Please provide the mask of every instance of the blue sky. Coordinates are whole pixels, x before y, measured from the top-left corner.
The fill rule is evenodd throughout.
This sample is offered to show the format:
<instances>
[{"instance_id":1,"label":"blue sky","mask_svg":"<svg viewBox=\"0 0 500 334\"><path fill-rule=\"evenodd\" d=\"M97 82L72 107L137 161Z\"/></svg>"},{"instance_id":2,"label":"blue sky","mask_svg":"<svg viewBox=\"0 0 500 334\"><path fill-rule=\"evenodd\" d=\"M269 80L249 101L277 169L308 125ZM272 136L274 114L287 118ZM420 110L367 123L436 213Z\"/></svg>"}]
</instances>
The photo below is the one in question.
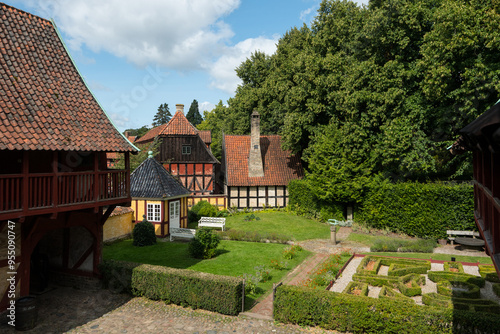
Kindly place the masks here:
<instances>
[{"instance_id":1,"label":"blue sky","mask_svg":"<svg viewBox=\"0 0 500 334\"><path fill-rule=\"evenodd\" d=\"M200 111L211 110L220 100L224 103L231 97L240 81L233 70L258 49L270 55L274 53L278 39L291 28L309 24L315 17L320 1L314 0L104 0L2 0L7 4L47 19L54 19L69 51L90 88L119 130L150 125L159 105L166 102L171 112L175 113L175 104L184 104L186 112L195 98L199 103ZM357 4L368 4L366 0Z\"/></svg>"}]
</instances>

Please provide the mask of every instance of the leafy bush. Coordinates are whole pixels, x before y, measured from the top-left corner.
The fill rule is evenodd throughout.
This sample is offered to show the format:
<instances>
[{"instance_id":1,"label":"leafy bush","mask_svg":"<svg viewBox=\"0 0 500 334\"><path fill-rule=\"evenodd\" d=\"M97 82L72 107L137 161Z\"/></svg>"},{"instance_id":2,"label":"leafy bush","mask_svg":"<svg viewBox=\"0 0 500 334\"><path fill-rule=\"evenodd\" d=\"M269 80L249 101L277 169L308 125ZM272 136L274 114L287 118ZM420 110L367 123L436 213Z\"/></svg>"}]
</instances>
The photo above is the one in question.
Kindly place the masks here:
<instances>
[{"instance_id":1,"label":"leafy bush","mask_svg":"<svg viewBox=\"0 0 500 334\"><path fill-rule=\"evenodd\" d=\"M132 277L132 290L135 296L142 296L154 300L162 300L166 302L184 306L189 306L193 308L198 308L229 315L236 315L241 310L243 282L240 278L210 274L184 269L169 268L161 266L142 265L133 269Z\"/></svg>"},{"instance_id":2,"label":"leafy bush","mask_svg":"<svg viewBox=\"0 0 500 334\"><path fill-rule=\"evenodd\" d=\"M399 302L404 302L415 303L415 301L401 293L396 291L388 286L383 285L378 297L382 299L385 298L396 300Z\"/></svg>"},{"instance_id":3,"label":"leafy bush","mask_svg":"<svg viewBox=\"0 0 500 334\"><path fill-rule=\"evenodd\" d=\"M443 239L447 237L446 230L476 230L473 214L474 210L473 188L470 184L420 183L414 183L410 182L393 184L388 182L382 182L378 187L374 187L362 204L358 217L362 221L378 229L389 228L394 231L399 231L409 235L429 239Z\"/></svg>"},{"instance_id":4,"label":"leafy bush","mask_svg":"<svg viewBox=\"0 0 500 334\"><path fill-rule=\"evenodd\" d=\"M427 274L429 279L437 283L442 281L459 282L465 282L477 285L481 288L485 286L485 280L484 278L469 274L439 271L428 271Z\"/></svg>"},{"instance_id":5,"label":"leafy bush","mask_svg":"<svg viewBox=\"0 0 500 334\"><path fill-rule=\"evenodd\" d=\"M241 309L243 282L241 278L231 277L198 272L184 269L179 269L120 261L104 260L99 267L102 274L105 286L115 292L128 292L138 296L143 296L155 300L162 300L169 303L203 309L230 315L237 315Z\"/></svg>"},{"instance_id":6,"label":"leafy bush","mask_svg":"<svg viewBox=\"0 0 500 334\"><path fill-rule=\"evenodd\" d=\"M493 291L496 295L496 296L500 297L500 283L494 283L492 286Z\"/></svg>"},{"instance_id":7,"label":"leafy bush","mask_svg":"<svg viewBox=\"0 0 500 334\"><path fill-rule=\"evenodd\" d=\"M291 180L288 185L289 197L289 208L298 214L301 215L312 218L317 218L321 221L325 222L330 219L344 220L344 209L342 203L336 203L326 202L318 198L315 191L307 179L302 179L300 180Z\"/></svg>"},{"instance_id":8,"label":"leafy bush","mask_svg":"<svg viewBox=\"0 0 500 334\"><path fill-rule=\"evenodd\" d=\"M416 305L410 302L403 302L399 299L386 298L380 299L342 294L329 291L316 290L303 287L283 285L277 288L274 303L274 320L284 323L290 323L305 326L319 326L323 329L354 333L406 333L410 334L433 333L496 333L500 325L500 318L492 314L480 313Z\"/></svg>"},{"instance_id":9,"label":"leafy bush","mask_svg":"<svg viewBox=\"0 0 500 334\"><path fill-rule=\"evenodd\" d=\"M197 230L194 240L193 238L188 247L189 254L194 258L203 259L208 259L216 256L217 248L220 242L218 235L214 233L211 229L205 228L201 228Z\"/></svg>"},{"instance_id":10,"label":"leafy bush","mask_svg":"<svg viewBox=\"0 0 500 334\"><path fill-rule=\"evenodd\" d=\"M377 275L367 275L355 274L351 277L353 281L358 281L368 283L369 285L381 287L386 286L392 287L396 287L398 283L398 279L397 277L393 277Z\"/></svg>"},{"instance_id":11,"label":"leafy bush","mask_svg":"<svg viewBox=\"0 0 500 334\"><path fill-rule=\"evenodd\" d=\"M425 277L421 275L412 274L408 274L399 278L399 283L398 287L401 293L409 297L417 296L422 294L421 285L425 285Z\"/></svg>"},{"instance_id":12,"label":"leafy bush","mask_svg":"<svg viewBox=\"0 0 500 334\"><path fill-rule=\"evenodd\" d=\"M207 201L203 200L195 204L188 212L188 218L189 222L197 222L199 221L201 217L216 217L218 214L218 208L212 205Z\"/></svg>"},{"instance_id":13,"label":"leafy bush","mask_svg":"<svg viewBox=\"0 0 500 334\"><path fill-rule=\"evenodd\" d=\"M382 239L376 239L370 249L371 252L411 252L432 253L434 248L437 246L435 240L429 239L408 240L394 239L390 239L384 238Z\"/></svg>"},{"instance_id":14,"label":"leafy bush","mask_svg":"<svg viewBox=\"0 0 500 334\"><path fill-rule=\"evenodd\" d=\"M155 228L153 224L144 219L144 220L140 222L135 225L132 233L133 237L133 245L141 247L156 244L156 239Z\"/></svg>"},{"instance_id":15,"label":"leafy bush","mask_svg":"<svg viewBox=\"0 0 500 334\"><path fill-rule=\"evenodd\" d=\"M249 215L246 215L243 220L247 222L250 221L256 220L260 220L261 218L257 216L256 217L253 213Z\"/></svg>"},{"instance_id":16,"label":"leafy bush","mask_svg":"<svg viewBox=\"0 0 500 334\"><path fill-rule=\"evenodd\" d=\"M465 298L480 299L480 289L477 285L465 282L457 281L449 282L451 281L441 281L437 283L437 292L441 295L457 297L461 298Z\"/></svg>"},{"instance_id":17,"label":"leafy bush","mask_svg":"<svg viewBox=\"0 0 500 334\"><path fill-rule=\"evenodd\" d=\"M495 267L491 265L481 265L481 264L478 266L480 275L488 281L495 283L500 283L500 278L499 278L497 273Z\"/></svg>"}]
</instances>

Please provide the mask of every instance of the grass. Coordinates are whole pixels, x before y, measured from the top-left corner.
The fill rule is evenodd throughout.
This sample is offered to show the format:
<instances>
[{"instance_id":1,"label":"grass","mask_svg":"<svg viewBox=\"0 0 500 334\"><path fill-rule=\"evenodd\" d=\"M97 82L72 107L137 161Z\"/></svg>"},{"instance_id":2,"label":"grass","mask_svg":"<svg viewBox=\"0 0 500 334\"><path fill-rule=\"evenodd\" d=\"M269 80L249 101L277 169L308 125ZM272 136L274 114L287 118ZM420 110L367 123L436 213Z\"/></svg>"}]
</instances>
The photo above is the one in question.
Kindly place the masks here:
<instances>
[{"instance_id":1,"label":"grass","mask_svg":"<svg viewBox=\"0 0 500 334\"><path fill-rule=\"evenodd\" d=\"M322 223L297 215L285 212L257 212L253 214L261 219L259 220L245 221L246 214L240 214L232 216L226 218L226 228L243 231L256 232L263 234L279 234L289 236L291 240L300 241L314 239L330 239L330 233L329 225Z\"/></svg>"},{"instance_id":2,"label":"grass","mask_svg":"<svg viewBox=\"0 0 500 334\"><path fill-rule=\"evenodd\" d=\"M191 258L188 253L188 243L174 242L159 242L155 245L144 247L136 247L132 245L132 240L126 240L103 247L103 258L156 265L184 269L189 269L202 272L238 277L245 274L254 275L256 271L255 267L264 265L269 270L271 277L270 281L258 283L256 293L247 297L245 304L249 308L252 304L272 288L272 284L280 281L288 272L299 264L312 253L305 250L299 251L293 259L285 260L282 256L284 249L290 246L279 244L242 242L221 240L218 255L212 259L202 260ZM288 262L285 270L271 269L272 259Z\"/></svg>"}]
</instances>

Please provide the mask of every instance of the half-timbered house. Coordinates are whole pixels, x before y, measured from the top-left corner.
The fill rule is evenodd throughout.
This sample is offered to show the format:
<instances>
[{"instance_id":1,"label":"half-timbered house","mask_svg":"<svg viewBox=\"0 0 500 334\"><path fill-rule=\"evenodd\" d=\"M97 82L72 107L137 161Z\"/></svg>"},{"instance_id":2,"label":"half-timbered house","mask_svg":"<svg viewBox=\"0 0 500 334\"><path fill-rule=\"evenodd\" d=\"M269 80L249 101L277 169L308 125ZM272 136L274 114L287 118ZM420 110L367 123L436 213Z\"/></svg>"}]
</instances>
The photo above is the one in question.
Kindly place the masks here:
<instances>
[{"instance_id":1,"label":"half-timbered house","mask_svg":"<svg viewBox=\"0 0 500 334\"><path fill-rule=\"evenodd\" d=\"M460 131L461 137L451 148L452 154L460 154L468 150L473 151L474 205L474 213L475 221L481 235L485 242L485 247L487 252L491 257L496 268L497 272L500 278L500 104L498 103L461 130Z\"/></svg>"},{"instance_id":2,"label":"half-timbered house","mask_svg":"<svg viewBox=\"0 0 500 334\"><path fill-rule=\"evenodd\" d=\"M304 174L299 156L292 154L288 151L282 150L281 145L281 137L277 135L260 135L260 115L255 111L251 117L251 135L223 135L222 170L224 176L225 192L230 207L243 208L260 208L264 206L275 207L285 207L288 203L288 184L290 180L302 178Z\"/></svg>"},{"instance_id":3,"label":"half-timbered house","mask_svg":"<svg viewBox=\"0 0 500 334\"><path fill-rule=\"evenodd\" d=\"M176 112L168 123L153 128L136 142L139 145L147 144L156 139L160 140L159 154L156 158L163 164L167 171L178 178L182 185L191 191L192 195L209 195L220 192L217 182L217 176L220 169L220 163L213 155L210 149L211 136L209 131L199 131L188 121L183 112L184 105L176 104Z\"/></svg>"},{"instance_id":4,"label":"half-timbered house","mask_svg":"<svg viewBox=\"0 0 500 334\"><path fill-rule=\"evenodd\" d=\"M4 4L0 4L0 161L0 268L0 311L5 309L12 298L10 294L15 284L16 297L28 295L32 289L43 290L50 277L65 280L88 282L99 277L98 265L101 261L102 227L107 217L117 205L129 206L131 201L130 192L129 154L138 151L116 129L88 88L71 59L54 24L44 19ZM124 152L126 163L125 170L107 170L106 163L106 152Z\"/></svg>"},{"instance_id":5,"label":"half-timbered house","mask_svg":"<svg viewBox=\"0 0 500 334\"><path fill-rule=\"evenodd\" d=\"M157 160L150 156L131 174L131 185L132 207L135 212L135 221L142 221L144 217L155 226L156 235L160 237L164 237L168 235L171 228L187 228L187 198L191 193L172 176L167 171Z\"/></svg>"}]
</instances>

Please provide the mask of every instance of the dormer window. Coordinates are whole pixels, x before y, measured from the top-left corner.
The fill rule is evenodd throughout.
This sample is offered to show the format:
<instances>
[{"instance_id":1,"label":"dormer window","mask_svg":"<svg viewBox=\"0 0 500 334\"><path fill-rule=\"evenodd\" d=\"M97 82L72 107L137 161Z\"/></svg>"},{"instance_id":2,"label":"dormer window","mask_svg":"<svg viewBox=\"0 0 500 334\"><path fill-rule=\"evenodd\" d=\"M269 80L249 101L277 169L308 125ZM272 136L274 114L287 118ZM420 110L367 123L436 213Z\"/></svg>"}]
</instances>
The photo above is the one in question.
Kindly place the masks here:
<instances>
[{"instance_id":1,"label":"dormer window","mask_svg":"<svg viewBox=\"0 0 500 334\"><path fill-rule=\"evenodd\" d=\"M191 146L187 145L183 145L182 148L182 155L190 155L191 153Z\"/></svg>"}]
</instances>

